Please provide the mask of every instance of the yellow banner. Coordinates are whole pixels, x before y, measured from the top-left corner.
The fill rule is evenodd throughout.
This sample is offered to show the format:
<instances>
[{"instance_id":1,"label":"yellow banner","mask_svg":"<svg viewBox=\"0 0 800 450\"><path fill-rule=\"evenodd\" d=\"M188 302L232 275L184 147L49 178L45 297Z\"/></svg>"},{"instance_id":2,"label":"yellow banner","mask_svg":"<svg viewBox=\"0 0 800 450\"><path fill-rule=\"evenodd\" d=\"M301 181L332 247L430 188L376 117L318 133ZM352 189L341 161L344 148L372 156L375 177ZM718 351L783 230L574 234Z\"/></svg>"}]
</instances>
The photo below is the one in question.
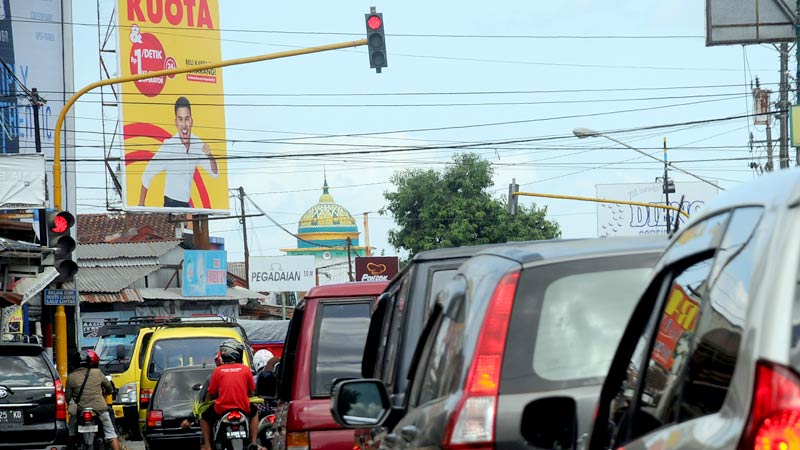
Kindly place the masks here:
<instances>
[{"instance_id":1,"label":"yellow banner","mask_svg":"<svg viewBox=\"0 0 800 450\"><path fill-rule=\"evenodd\" d=\"M221 68L166 77L158 77L122 84L121 112L124 137L124 205L130 210L205 212L220 212L229 210L223 85ZM118 0L120 75L125 76L221 61L218 0Z\"/></svg>"}]
</instances>

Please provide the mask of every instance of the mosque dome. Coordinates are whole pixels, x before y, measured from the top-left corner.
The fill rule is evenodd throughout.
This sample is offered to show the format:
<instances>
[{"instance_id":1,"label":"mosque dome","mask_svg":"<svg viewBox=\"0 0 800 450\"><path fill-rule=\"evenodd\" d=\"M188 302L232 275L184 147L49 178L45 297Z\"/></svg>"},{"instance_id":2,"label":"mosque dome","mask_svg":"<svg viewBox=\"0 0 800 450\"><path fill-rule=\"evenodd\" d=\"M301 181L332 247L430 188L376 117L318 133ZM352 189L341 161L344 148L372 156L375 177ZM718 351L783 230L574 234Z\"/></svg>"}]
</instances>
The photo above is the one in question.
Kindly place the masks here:
<instances>
[{"instance_id":1,"label":"mosque dome","mask_svg":"<svg viewBox=\"0 0 800 450\"><path fill-rule=\"evenodd\" d=\"M298 239L298 248L311 248L317 246L303 240L329 246L346 246L346 240L349 236L352 246L358 246L358 228L355 220L346 208L334 202L333 196L330 194L327 180L325 180L322 193L317 204L308 209L302 216L298 225L298 235L302 240Z\"/></svg>"}]
</instances>

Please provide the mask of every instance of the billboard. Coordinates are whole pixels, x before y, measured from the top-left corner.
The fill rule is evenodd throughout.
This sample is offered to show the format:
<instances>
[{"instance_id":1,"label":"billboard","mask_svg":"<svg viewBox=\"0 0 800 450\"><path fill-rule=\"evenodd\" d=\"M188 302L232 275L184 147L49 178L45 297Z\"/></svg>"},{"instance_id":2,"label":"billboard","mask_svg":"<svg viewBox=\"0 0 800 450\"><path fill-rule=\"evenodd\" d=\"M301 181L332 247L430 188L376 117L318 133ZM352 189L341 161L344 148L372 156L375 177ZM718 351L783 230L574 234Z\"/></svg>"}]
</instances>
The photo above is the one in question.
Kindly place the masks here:
<instances>
[{"instance_id":1,"label":"billboard","mask_svg":"<svg viewBox=\"0 0 800 450\"><path fill-rule=\"evenodd\" d=\"M219 68L165 77L157 77L121 84L121 118L124 136L123 151L124 164L123 205L130 210L197 212L201 213L226 212L229 208L227 169L227 154L222 72ZM173 68L194 66L221 60L218 0L199 0L195 2L163 1L147 2L118 0L119 33L119 76L127 76Z\"/></svg>"},{"instance_id":2,"label":"billboard","mask_svg":"<svg viewBox=\"0 0 800 450\"><path fill-rule=\"evenodd\" d=\"M621 204L597 203L597 237L610 236L625 236L666 234L667 209ZM620 200L665 205L662 182L653 183L628 183L596 185L596 196L601 199ZM704 182L675 181L676 192L669 195L670 205L677 207L691 215L701 210L707 202L717 196L718 189ZM675 223L676 211L669 210L670 223ZM682 225L688 219L681 214L679 220Z\"/></svg>"},{"instance_id":3,"label":"billboard","mask_svg":"<svg viewBox=\"0 0 800 450\"><path fill-rule=\"evenodd\" d=\"M355 263L356 281L389 281L399 272L399 258L395 256L393 257L364 257L356 256Z\"/></svg>"},{"instance_id":4,"label":"billboard","mask_svg":"<svg viewBox=\"0 0 800 450\"><path fill-rule=\"evenodd\" d=\"M669 372L672 367L677 347L682 339L694 333L696 321L699 310L699 305L693 298L686 293L680 285L674 284L670 293L658 331L652 354L652 359Z\"/></svg>"},{"instance_id":5,"label":"billboard","mask_svg":"<svg viewBox=\"0 0 800 450\"><path fill-rule=\"evenodd\" d=\"M65 85L65 54L70 53L69 49L65 49L63 37L65 33L62 11L69 10L71 2L67 0L36 1L26 0L0 0L0 57L5 64L0 66L0 143L0 153L35 153L33 110L28 100L16 97L24 92L18 82L29 90L35 88L46 102L39 110L42 153L52 159L55 122L65 102L65 92L72 90ZM71 61L66 64L71 72Z\"/></svg>"},{"instance_id":6,"label":"billboard","mask_svg":"<svg viewBox=\"0 0 800 450\"><path fill-rule=\"evenodd\" d=\"M47 204L46 200L45 163L44 155L39 154L23 155L0 155L0 209L23 209L46 208Z\"/></svg>"},{"instance_id":7,"label":"billboard","mask_svg":"<svg viewBox=\"0 0 800 450\"><path fill-rule=\"evenodd\" d=\"M796 41L795 20L795 3L784 0L706 0L706 46L744 44L755 44L773 42L792 42Z\"/></svg>"},{"instance_id":8,"label":"billboard","mask_svg":"<svg viewBox=\"0 0 800 450\"><path fill-rule=\"evenodd\" d=\"M184 257L182 279L182 295L188 297L196 297L215 296L224 297L227 292L227 256L226 251L216 250L184 250Z\"/></svg>"},{"instance_id":9,"label":"billboard","mask_svg":"<svg viewBox=\"0 0 800 450\"><path fill-rule=\"evenodd\" d=\"M299 255L295 256L257 257L250 257L249 272L248 277L250 290L261 292L307 291L316 284L316 276L315 257L311 255Z\"/></svg>"}]
</instances>

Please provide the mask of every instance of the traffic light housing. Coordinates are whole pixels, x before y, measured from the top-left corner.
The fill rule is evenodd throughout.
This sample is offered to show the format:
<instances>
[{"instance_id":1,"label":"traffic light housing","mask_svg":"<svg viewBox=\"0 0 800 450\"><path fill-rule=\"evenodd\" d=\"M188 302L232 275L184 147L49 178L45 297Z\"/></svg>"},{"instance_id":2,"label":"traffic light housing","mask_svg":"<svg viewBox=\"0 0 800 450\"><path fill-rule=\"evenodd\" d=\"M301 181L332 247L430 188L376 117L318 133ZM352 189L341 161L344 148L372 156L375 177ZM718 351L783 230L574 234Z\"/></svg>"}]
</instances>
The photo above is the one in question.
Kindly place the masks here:
<instances>
[{"instance_id":1,"label":"traffic light housing","mask_svg":"<svg viewBox=\"0 0 800 450\"><path fill-rule=\"evenodd\" d=\"M75 217L70 213L66 211L49 211L46 216L48 247L52 249L53 253L52 265L59 272L59 276L55 281L64 282L72 281L78 270L77 263L72 260L72 253L76 248L76 241L70 234L71 229L75 223Z\"/></svg>"},{"instance_id":2,"label":"traffic light housing","mask_svg":"<svg viewBox=\"0 0 800 450\"><path fill-rule=\"evenodd\" d=\"M381 68L387 67L387 60L383 19L381 13L376 13L373 7L370 13L365 14L366 28L367 30L368 52L370 68L375 68L377 73L381 73Z\"/></svg>"}]
</instances>

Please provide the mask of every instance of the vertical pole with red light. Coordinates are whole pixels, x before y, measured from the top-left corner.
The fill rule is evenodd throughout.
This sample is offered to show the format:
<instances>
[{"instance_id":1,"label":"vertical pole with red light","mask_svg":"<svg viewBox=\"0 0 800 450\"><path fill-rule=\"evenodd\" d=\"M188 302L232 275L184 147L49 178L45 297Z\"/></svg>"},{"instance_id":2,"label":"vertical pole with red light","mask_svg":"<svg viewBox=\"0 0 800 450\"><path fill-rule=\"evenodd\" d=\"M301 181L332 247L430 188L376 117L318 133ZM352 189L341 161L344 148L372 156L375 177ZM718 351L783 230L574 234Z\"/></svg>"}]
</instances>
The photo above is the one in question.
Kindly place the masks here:
<instances>
[{"instance_id":1,"label":"vertical pole with red light","mask_svg":"<svg viewBox=\"0 0 800 450\"><path fill-rule=\"evenodd\" d=\"M381 13L377 13L374 6L370 8L370 13L365 15L367 34L367 41L368 53L370 64L370 68L375 68L377 73L381 73L381 69L387 66L387 60L385 40L384 25Z\"/></svg>"}]
</instances>

